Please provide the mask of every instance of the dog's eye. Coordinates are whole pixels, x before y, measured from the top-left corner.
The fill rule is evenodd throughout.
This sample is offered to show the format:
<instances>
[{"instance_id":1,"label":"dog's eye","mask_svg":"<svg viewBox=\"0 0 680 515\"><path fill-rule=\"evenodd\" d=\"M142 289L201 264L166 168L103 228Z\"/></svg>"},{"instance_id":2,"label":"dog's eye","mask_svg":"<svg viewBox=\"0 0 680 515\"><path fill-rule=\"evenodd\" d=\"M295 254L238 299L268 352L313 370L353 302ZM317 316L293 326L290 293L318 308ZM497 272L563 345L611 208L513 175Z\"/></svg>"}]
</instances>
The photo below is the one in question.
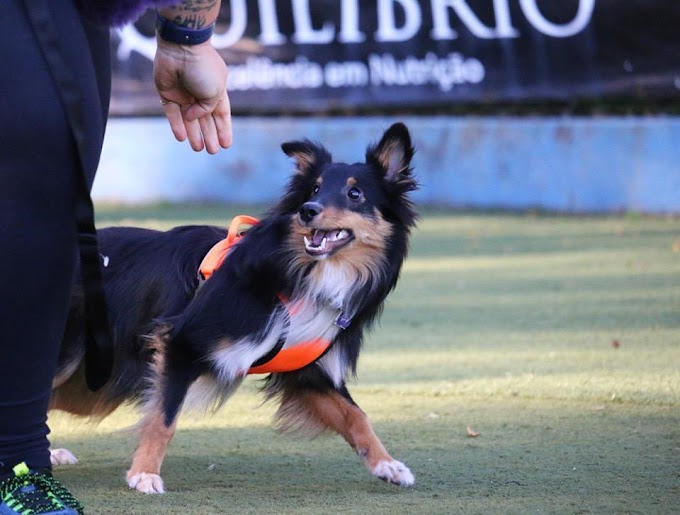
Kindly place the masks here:
<instances>
[{"instance_id":1,"label":"dog's eye","mask_svg":"<svg viewBox=\"0 0 680 515\"><path fill-rule=\"evenodd\" d=\"M355 201L360 199L362 194L361 190L356 187L352 187L347 191L347 195L350 199Z\"/></svg>"},{"instance_id":2,"label":"dog's eye","mask_svg":"<svg viewBox=\"0 0 680 515\"><path fill-rule=\"evenodd\" d=\"M312 194L315 194L319 192L320 188L321 187L317 184L313 187Z\"/></svg>"}]
</instances>

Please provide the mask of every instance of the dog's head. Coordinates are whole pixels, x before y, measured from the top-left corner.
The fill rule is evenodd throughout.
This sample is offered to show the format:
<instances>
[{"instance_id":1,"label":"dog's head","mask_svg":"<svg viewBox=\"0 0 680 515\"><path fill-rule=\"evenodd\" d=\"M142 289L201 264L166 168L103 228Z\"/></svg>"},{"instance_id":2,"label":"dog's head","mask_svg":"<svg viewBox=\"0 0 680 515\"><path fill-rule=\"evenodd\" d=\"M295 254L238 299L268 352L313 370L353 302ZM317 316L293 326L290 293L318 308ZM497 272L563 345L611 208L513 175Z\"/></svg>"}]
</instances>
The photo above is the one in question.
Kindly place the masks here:
<instances>
[{"instance_id":1,"label":"dog's head","mask_svg":"<svg viewBox=\"0 0 680 515\"><path fill-rule=\"evenodd\" d=\"M293 245L298 245L306 260L351 260L364 261L374 259L378 253L383 259L390 249L404 258L407 237L416 217L407 194L417 187L409 166L414 152L409 133L404 123L396 123L388 129L377 144L368 147L365 162L352 164L336 163L324 147L308 140L290 142L282 145L282 150L296 161L296 172L291 181L286 195L279 206L279 212L291 213ZM393 248L395 243L403 245L405 249Z\"/></svg>"}]
</instances>

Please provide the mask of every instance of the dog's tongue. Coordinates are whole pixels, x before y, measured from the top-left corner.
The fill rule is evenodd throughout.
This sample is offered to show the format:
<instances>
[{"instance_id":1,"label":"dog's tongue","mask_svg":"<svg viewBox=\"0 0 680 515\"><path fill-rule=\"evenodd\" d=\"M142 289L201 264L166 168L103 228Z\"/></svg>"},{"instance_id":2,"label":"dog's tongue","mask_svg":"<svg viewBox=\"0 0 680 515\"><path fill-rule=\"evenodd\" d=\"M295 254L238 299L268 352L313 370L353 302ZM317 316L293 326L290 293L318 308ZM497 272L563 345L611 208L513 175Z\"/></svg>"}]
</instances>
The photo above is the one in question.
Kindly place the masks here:
<instances>
[{"instance_id":1,"label":"dog's tongue","mask_svg":"<svg viewBox=\"0 0 680 515\"><path fill-rule=\"evenodd\" d=\"M327 231L321 230L315 230L313 234L312 235L312 244L316 247L320 246L322 242L323 238L327 236Z\"/></svg>"}]
</instances>

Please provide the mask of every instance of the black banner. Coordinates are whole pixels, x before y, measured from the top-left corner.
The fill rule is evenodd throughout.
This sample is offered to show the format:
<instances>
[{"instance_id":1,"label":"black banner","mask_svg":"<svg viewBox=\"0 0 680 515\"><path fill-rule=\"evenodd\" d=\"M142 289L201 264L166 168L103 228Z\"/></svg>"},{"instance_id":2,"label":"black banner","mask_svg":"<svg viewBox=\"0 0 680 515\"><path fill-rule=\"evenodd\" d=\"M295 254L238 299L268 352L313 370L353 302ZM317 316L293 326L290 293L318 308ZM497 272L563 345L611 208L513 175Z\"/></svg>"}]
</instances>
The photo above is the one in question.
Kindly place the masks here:
<instances>
[{"instance_id":1,"label":"black banner","mask_svg":"<svg viewBox=\"0 0 680 515\"><path fill-rule=\"evenodd\" d=\"M626 97L645 99L680 97L680 1L674 0L224 0L213 42L230 67L229 90L235 112L247 114L376 110L387 108L415 109L444 107L459 102L491 103ZM147 13L140 21L114 33L113 114L148 114L160 112L150 73L155 45L153 35L154 13Z\"/></svg>"}]
</instances>

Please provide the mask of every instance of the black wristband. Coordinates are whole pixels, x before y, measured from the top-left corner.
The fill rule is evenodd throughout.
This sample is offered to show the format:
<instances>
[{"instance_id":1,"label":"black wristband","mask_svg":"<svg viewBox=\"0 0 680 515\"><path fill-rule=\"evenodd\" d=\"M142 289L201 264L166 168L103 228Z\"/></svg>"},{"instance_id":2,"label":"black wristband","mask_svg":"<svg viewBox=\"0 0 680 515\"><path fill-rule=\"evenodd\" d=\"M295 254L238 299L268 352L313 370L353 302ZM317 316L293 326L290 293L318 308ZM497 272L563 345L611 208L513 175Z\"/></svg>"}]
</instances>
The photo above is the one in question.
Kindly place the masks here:
<instances>
[{"instance_id":1,"label":"black wristband","mask_svg":"<svg viewBox=\"0 0 680 515\"><path fill-rule=\"evenodd\" d=\"M190 29L179 25L169 20L158 15L156 23L156 30L161 39L173 43L184 45L197 45L210 40L214 29L214 23L207 27L200 29Z\"/></svg>"}]
</instances>

